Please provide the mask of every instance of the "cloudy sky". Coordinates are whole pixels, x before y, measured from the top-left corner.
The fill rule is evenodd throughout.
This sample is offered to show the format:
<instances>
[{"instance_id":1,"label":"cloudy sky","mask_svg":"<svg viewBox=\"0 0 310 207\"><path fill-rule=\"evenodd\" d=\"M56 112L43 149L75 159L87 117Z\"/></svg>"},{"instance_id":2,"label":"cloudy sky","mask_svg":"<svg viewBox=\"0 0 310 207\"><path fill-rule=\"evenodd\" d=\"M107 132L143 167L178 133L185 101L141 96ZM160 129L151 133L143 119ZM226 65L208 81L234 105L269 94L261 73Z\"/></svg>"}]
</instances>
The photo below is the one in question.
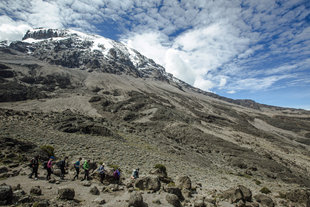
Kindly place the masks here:
<instances>
[{"instance_id":1,"label":"cloudy sky","mask_svg":"<svg viewBox=\"0 0 310 207\"><path fill-rule=\"evenodd\" d=\"M310 0L304 0L169 0L44 0L0 0L0 40L20 40L27 29L39 27L60 28L69 28L89 33L94 33L123 42L165 67L167 72L171 73L178 78L196 87L235 99L252 99L258 102L272 105L310 109Z\"/></svg>"}]
</instances>

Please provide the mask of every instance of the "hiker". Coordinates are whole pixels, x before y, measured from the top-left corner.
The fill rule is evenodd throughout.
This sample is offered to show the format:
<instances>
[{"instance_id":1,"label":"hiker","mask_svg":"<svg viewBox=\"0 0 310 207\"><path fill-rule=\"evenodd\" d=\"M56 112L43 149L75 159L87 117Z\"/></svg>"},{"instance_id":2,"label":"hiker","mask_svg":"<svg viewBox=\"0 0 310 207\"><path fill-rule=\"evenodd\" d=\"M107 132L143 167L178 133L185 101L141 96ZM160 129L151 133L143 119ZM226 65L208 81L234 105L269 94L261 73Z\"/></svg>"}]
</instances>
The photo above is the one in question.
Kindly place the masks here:
<instances>
[{"instance_id":1,"label":"hiker","mask_svg":"<svg viewBox=\"0 0 310 207\"><path fill-rule=\"evenodd\" d=\"M33 174L35 176L35 180L39 179L38 178L38 174L39 160L38 161L39 157L37 154L35 157L31 159L30 164L30 166L32 170L31 175L30 173L29 178L32 178Z\"/></svg>"},{"instance_id":2,"label":"hiker","mask_svg":"<svg viewBox=\"0 0 310 207\"><path fill-rule=\"evenodd\" d=\"M88 159L87 161L86 159L83 165L84 172L85 174L84 175L84 179L83 177L82 181L86 179L89 180L89 164L90 160Z\"/></svg>"},{"instance_id":3,"label":"hiker","mask_svg":"<svg viewBox=\"0 0 310 207\"><path fill-rule=\"evenodd\" d=\"M62 160L57 163L57 164L61 171L60 179L61 178L63 181L66 172L65 169L67 167L67 163L66 162L68 158L67 156Z\"/></svg>"},{"instance_id":4,"label":"hiker","mask_svg":"<svg viewBox=\"0 0 310 207\"><path fill-rule=\"evenodd\" d=\"M102 184L105 177L105 169L104 168L105 164L103 163L102 163L99 168L98 170L100 177L100 181Z\"/></svg>"},{"instance_id":5,"label":"hiker","mask_svg":"<svg viewBox=\"0 0 310 207\"><path fill-rule=\"evenodd\" d=\"M78 180L78 178L80 170L80 167L81 163L80 163L82 159L80 156L79 160L74 163L74 167L76 171L76 174L73 179L74 181L76 177Z\"/></svg>"},{"instance_id":6,"label":"hiker","mask_svg":"<svg viewBox=\"0 0 310 207\"><path fill-rule=\"evenodd\" d=\"M114 178L118 183L120 179L120 172L118 168L116 168L113 173Z\"/></svg>"},{"instance_id":7,"label":"hiker","mask_svg":"<svg viewBox=\"0 0 310 207\"><path fill-rule=\"evenodd\" d=\"M135 179L139 178L139 168L135 169L134 169L131 176L131 179Z\"/></svg>"},{"instance_id":8,"label":"hiker","mask_svg":"<svg viewBox=\"0 0 310 207\"><path fill-rule=\"evenodd\" d=\"M52 155L46 165L47 173L47 177L46 178L47 180L51 179L52 169L53 160L55 159Z\"/></svg>"}]
</instances>

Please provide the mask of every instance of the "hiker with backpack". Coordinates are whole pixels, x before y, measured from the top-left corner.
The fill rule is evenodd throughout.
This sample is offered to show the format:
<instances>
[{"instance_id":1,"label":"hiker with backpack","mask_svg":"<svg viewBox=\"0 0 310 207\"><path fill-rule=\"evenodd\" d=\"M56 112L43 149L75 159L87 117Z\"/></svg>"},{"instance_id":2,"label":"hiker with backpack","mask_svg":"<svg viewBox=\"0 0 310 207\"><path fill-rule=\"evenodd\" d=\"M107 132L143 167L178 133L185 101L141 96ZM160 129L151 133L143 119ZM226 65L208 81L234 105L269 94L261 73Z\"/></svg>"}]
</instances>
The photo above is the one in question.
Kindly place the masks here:
<instances>
[{"instance_id":1,"label":"hiker with backpack","mask_svg":"<svg viewBox=\"0 0 310 207\"><path fill-rule=\"evenodd\" d=\"M67 155L65 158L57 163L57 166L60 168L61 172L60 178L63 180L66 172L65 169L67 167L67 163L66 162L68 158Z\"/></svg>"},{"instance_id":2,"label":"hiker with backpack","mask_svg":"<svg viewBox=\"0 0 310 207\"><path fill-rule=\"evenodd\" d=\"M86 179L89 180L89 164L90 160L88 159L87 161L86 159L83 165L84 172L85 174L84 175L84 179L83 177L82 181Z\"/></svg>"},{"instance_id":3,"label":"hiker with backpack","mask_svg":"<svg viewBox=\"0 0 310 207\"><path fill-rule=\"evenodd\" d=\"M35 176L35 180L39 179L38 178L38 173L39 161L39 157L37 154L35 157L31 159L29 167L30 166L32 170L32 171L30 175L29 174L29 178L32 178L33 174Z\"/></svg>"},{"instance_id":4,"label":"hiker with backpack","mask_svg":"<svg viewBox=\"0 0 310 207\"><path fill-rule=\"evenodd\" d=\"M133 180L139 178L139 168L135 169L134 169L131 176L131 180L132 178Z\"/></svg>"},{"instance_id":5,"label":"hiker with backpack","mask_svg":"<svg viewBox=\"0 0 310 207\"><path fill-rule=\"evenodd\" d=\"M103 162L98 169L97 171L99 172L100 177L100 181L102 184L105 177L105 169L104 168L105 164Z\"/></svg>"},{"instance_id":6,"label":"hiker with backpack","mask_svg":"<svg viewBox=\"0 0 310 207\"><path fill-rule=\"evenodd\" d=\"M49 180L51 179L52 170L53 160L55 159L52 155L46 165L47 175L46 179Z\"/></svg>"},{"instance_id":7,"label":"hiker with backpack","mask_svg":"<svg viewBox=\"0 0 310 207\"><path fill-rule=\"evenodd\" d=\"M120 177L120 172L118 168L116 168L113 173L114 178L117 183L119 183Z\"/></svg>"},{"instance_id":8,"label":"hiker with backpack","mask_svg":"<svg viewBox=\"0 0 310 207\"><path fill-rule=\"evenodd\" d=\"M74 167L76 171L76 174L73 179L74 181L76 177L78 180L78 178L80 171L80 167L82 158L80 156L79 160L74 163Z\"/></svg>"}]
</instances>

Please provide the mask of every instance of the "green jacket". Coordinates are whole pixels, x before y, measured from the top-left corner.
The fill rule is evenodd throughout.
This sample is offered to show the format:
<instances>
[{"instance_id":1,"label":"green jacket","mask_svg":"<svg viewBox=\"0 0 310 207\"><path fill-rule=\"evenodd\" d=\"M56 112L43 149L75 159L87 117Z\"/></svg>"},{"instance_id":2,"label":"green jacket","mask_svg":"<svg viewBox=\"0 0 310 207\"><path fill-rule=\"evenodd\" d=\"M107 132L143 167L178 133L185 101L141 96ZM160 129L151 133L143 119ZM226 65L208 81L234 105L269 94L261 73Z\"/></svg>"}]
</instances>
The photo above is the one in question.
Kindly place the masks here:
<instances>
[{"instance_id":1,"label":"green jacket","mask_svg":"<svg viewBox=\"0 0 310 207\"><path fill-rule=\"evenodd\" d=\"M89 165L87 161L85 161L83 165L83 169L85 170L89 170Z\"/></svg>"}]
</instances>

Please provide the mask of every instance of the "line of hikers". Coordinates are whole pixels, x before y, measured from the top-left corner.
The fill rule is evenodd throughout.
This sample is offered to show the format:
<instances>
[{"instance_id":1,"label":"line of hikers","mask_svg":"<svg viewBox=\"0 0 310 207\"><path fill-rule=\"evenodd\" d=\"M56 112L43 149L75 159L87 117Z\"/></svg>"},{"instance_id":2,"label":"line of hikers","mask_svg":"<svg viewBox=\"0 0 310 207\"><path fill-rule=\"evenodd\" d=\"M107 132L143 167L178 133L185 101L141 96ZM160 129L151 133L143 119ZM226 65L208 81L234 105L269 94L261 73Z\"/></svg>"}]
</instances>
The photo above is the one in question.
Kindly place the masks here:
<instances>
[{"instance_id":1,"label":"line of hikers","mask_svg":"<svg viewBox=\"0 0 310 207\"><path fill-rule=\"evenodd\" d=\"M84 161L82 165L82 162L81 164L82 158L80 158L73 164L75 171L75 175L72 180L78 179L80 172L81 167L84 171L84 178L81 180L89 180L90 161L89 159ZM29 176L31 179L34 174L36 180L38 179L39 157L40 156L35 156L30 162L30 166L32 170L31 174ZM47 170L47 174L46 179L49 180L51 179L51 175L53 172L53 164L55 164L55 157L51 156L48 161L43 163L43 167ZM66 169L68 169L68 158L67 156L63 159L56 163L60 170L60 179L64 179L66 173ZM101 164L97 170L100 176L100 182L103 183L103 181L106 175L105 165L106 164L102 163ZM113 176L117 183L120 179L120 170L116 167L113 172ZM131 177L131 179L135 179L139 178L139 168L133 170Z\"/></svg>"}]
</instances>

